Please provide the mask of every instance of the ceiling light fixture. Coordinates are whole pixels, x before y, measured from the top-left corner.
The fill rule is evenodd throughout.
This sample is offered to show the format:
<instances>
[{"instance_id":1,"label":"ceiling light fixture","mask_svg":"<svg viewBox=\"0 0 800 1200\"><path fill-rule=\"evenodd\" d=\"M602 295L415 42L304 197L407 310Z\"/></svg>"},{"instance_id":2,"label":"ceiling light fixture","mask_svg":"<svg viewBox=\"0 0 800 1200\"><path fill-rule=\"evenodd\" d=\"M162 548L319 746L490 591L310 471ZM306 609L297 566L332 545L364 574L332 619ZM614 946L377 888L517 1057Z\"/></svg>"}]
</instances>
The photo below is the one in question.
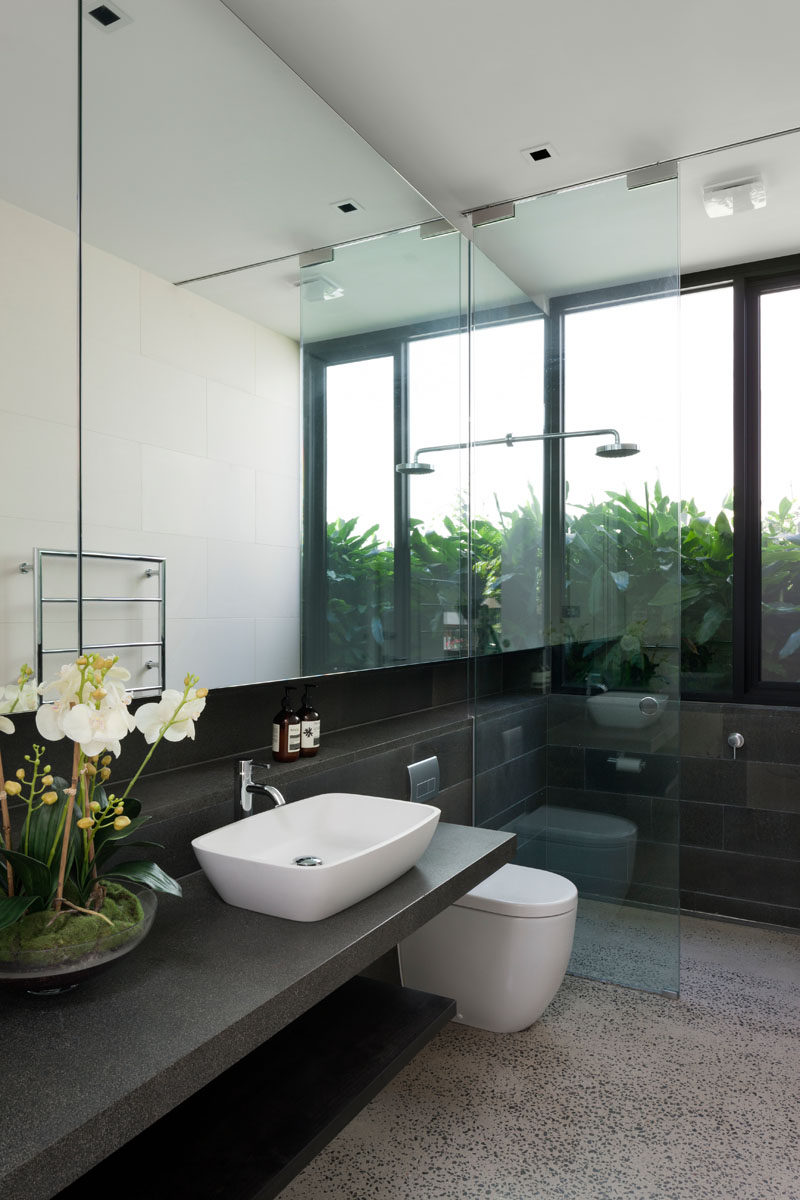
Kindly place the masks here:
<instances>
[{"instance_id":1,"label":"ceiling light fixture","mask_svg":"<svg viewBox=\"0 0 800 1200\"><path fill-rule=\"evenodd\" d=\"M97 4L90 0L84 0L84 14L97 26L104 32L115 31L127 24L131 23L132 19L129 15L115 5L107 4Z\"/></svg>"},{"instance_id":2,"label":"ceiling light fixture","mask_svg":"<svg viewBox=\"0 0 800 1200\"><path fill-rule=\"evenodd\" d=\"M556 156L557 152L552 144L546 143L521 150L521 153L525 159L538 165L551 159Z\"/></svg>"},{"instance_id":3,"label":"ceiling light fixture","mask_svg":"<svg viewBox=\"0 0 800 1200\"><path fill-rule=\"evenodd\" d=\"M301 280L298 286L302 287L303 299L310 302L329 301L338 299L344 296L344 288L328 276L320 274L309 278Z\"/></svg>"},{"instance_id":4,"label":"ceiling light fixture","mask_svg":"<svg viewBox=\"0 0 800 1200\"><path fill-rule=\"evenodd\" d=\"M709 218L725 217L744 212L755 210L766 207L766 191L763 179L759 176L729 183L704 187L702 195L704 208Z\"/></svg>"},{"instance_id":5,"label":"ceiling light fixture","mask_svg":"<svg viewBox=\"0 0 800 1200\"><path fill-rule=\"evenodd\" d=\"M336 202L330 206L347 215L359 211L363 211L363 206L351 198Z\"/></svg>"}]
</instances>

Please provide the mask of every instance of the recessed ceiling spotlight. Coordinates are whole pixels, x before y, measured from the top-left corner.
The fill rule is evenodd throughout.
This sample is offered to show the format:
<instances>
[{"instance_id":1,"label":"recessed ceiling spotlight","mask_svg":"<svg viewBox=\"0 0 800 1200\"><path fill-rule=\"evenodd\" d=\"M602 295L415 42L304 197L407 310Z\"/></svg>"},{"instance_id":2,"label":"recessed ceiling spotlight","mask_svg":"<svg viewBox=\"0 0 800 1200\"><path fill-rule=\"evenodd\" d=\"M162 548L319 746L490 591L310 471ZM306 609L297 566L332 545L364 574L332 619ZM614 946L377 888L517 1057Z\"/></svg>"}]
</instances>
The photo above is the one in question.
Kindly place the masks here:
<instances>
[{"instance_id":1,"label":"recessed ceiling spotlight","mask_svg":"<svg viewBox=\"0 0 800 1200\"><path fill-rule=\"evenodd\" d=\"M707 215L711 218L725 217L766 207L766 189L761 176L729 183L705 187L702 194L703 204Z\"/></svg>"},{"instance_id":2,"label":"recessed ceiling spotlight","mask_svg":"<svg viewBox=\"0 0 800 1200\"><path fill-rule=\"evenodd\" d=\"M558 155L557 152L552 144L551 143L541 144L522 150L521 153L526 160L536 163L537 165L547 161Z\"/></svg>"},{"instance_id":3,"label":"recessed ceiling spotlight","mask_svg":"<svg viewBox=\"0 0 800 1200\"><path fill-rule=\"evenodd\" d=\"M330 206L345 214L349 214L363 210L363 206L359 203L351 198L336 202Z\"/></svg>"},{"instance_id":4,"label":"recessed ceiling spotlight","mask_svg":"<svg viewBox=\"0 0 800 1200\"><path fill-rule=\"evenodd\" d=\"M97 4L95 0L84 0L84 15L91 20L94 25L105 32L116 30L131 22L132 18L115 4Z\"/></svg>"}]
</instances>

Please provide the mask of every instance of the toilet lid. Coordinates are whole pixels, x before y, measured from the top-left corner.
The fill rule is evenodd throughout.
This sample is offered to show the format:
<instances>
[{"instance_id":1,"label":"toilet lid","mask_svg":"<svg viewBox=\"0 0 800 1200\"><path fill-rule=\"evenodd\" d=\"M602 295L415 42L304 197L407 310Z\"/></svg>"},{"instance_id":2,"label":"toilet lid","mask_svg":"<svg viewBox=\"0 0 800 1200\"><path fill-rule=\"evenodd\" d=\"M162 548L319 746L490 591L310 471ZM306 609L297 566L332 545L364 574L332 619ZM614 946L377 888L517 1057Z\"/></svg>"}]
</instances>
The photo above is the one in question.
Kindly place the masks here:
<instances>
[{"instance_id":1,"label":"toilet lid","mask_svg":"<svg viewBox=\"0 0 800 1200\"><path fill-rule=\"evenodd\" d=\"M576 907L578 894L575 885L564 877L544 870L512 864L506 864L457 901L456 905L509 916L528 917L541 917L558 915L568 912Z\"/></svg>"}]
</instances>

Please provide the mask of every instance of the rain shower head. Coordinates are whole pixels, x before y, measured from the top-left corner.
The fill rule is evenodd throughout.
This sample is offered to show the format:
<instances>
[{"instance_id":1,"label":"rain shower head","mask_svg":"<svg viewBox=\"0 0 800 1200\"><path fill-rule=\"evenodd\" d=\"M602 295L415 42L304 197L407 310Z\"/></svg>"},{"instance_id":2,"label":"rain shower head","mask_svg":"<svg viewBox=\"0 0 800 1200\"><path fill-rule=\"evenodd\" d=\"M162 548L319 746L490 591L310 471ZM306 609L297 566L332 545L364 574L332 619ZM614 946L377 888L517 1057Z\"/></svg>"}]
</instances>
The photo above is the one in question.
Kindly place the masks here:
<instances>
[{"instance_id":1,"label":"rain shower head","mask_svg":"<svg viewBox=\"0 0 800 1200\"><path fill-rule=\"evenodd\" d=\"M625 443L621 441L618 431L612 428L586 430L554 432L526 435L516 435L509 433L503 437L477 440L471 443L465 442L420 447L415 453L413 461L396 464L396 471L402 475L420 475L433 473L434 468L428 461L420 461L419 455L452 450L466 450L477 447L501 445L512 447L518 442L547 441L560 441L573 438L593 437L607 435L613 436L614 441L597 447L596 454L603 458L615 458L631 456L639 453L639 446L634 443Z\"/></svg>"},{"instance_id":2,"label":"rain shower head","mask_svg":"<svg viewBox=\"0 0 800 1200\"><path fill-rule=\"evenodd\" d=\"M634 443L623 443L619 441L600 446L595 451L596 455L602 458L620 458L635 455L639 453L639 446Z\"/></svg>"},{"instance_id":3,"label":"rain shower head","mask_svg":"<svg viewBox=\"0 0 800 1200\"><path fill-rule=\"evenodd\" d=\"M430 463L415 461L413 462L396 464L396 472L405 475L420 475L433 473L434 467Z\"/></svg>"}]
</instances>

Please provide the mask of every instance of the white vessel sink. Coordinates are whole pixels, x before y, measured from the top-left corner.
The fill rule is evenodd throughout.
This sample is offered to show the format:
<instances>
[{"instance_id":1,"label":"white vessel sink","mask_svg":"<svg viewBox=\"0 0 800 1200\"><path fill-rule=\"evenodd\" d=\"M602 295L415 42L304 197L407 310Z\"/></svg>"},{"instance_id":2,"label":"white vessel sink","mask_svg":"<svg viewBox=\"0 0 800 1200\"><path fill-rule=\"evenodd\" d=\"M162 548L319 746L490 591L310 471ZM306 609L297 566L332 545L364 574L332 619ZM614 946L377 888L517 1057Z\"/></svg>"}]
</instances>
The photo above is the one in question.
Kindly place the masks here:
<instances>
[{"instance_id":1,"label":"white vessel sink","mask_svg":"<svg viewBox=\"0 0 800 1200\"><path fill-rule=\"evenodd\" d=\"M439 820L440 810L429 805L380 797L343 793L327 793L306 798L238 821L192 840L192 846L202 869L222 899L231 905L292 920L315 921L331 916L383 888L413 866L427 848ZM321 860L318 865L299 865L304 860Z\"/></svg>"},{"instance_id":2,"label":"white vessel sink","mask_svg":"<svg viewBox=\"0 0 800 1200\"><path fill-rule=\"evenodd\" d=\"M635 730L642 729L659 721L665 711L668 700L668 695L634 692L606 692L589 697L586 702L588 712L595 723L601 726ZM645 697L656 700L657 707L651 712L641 710L640 703Z\"/></svg>"}]
</instances>

